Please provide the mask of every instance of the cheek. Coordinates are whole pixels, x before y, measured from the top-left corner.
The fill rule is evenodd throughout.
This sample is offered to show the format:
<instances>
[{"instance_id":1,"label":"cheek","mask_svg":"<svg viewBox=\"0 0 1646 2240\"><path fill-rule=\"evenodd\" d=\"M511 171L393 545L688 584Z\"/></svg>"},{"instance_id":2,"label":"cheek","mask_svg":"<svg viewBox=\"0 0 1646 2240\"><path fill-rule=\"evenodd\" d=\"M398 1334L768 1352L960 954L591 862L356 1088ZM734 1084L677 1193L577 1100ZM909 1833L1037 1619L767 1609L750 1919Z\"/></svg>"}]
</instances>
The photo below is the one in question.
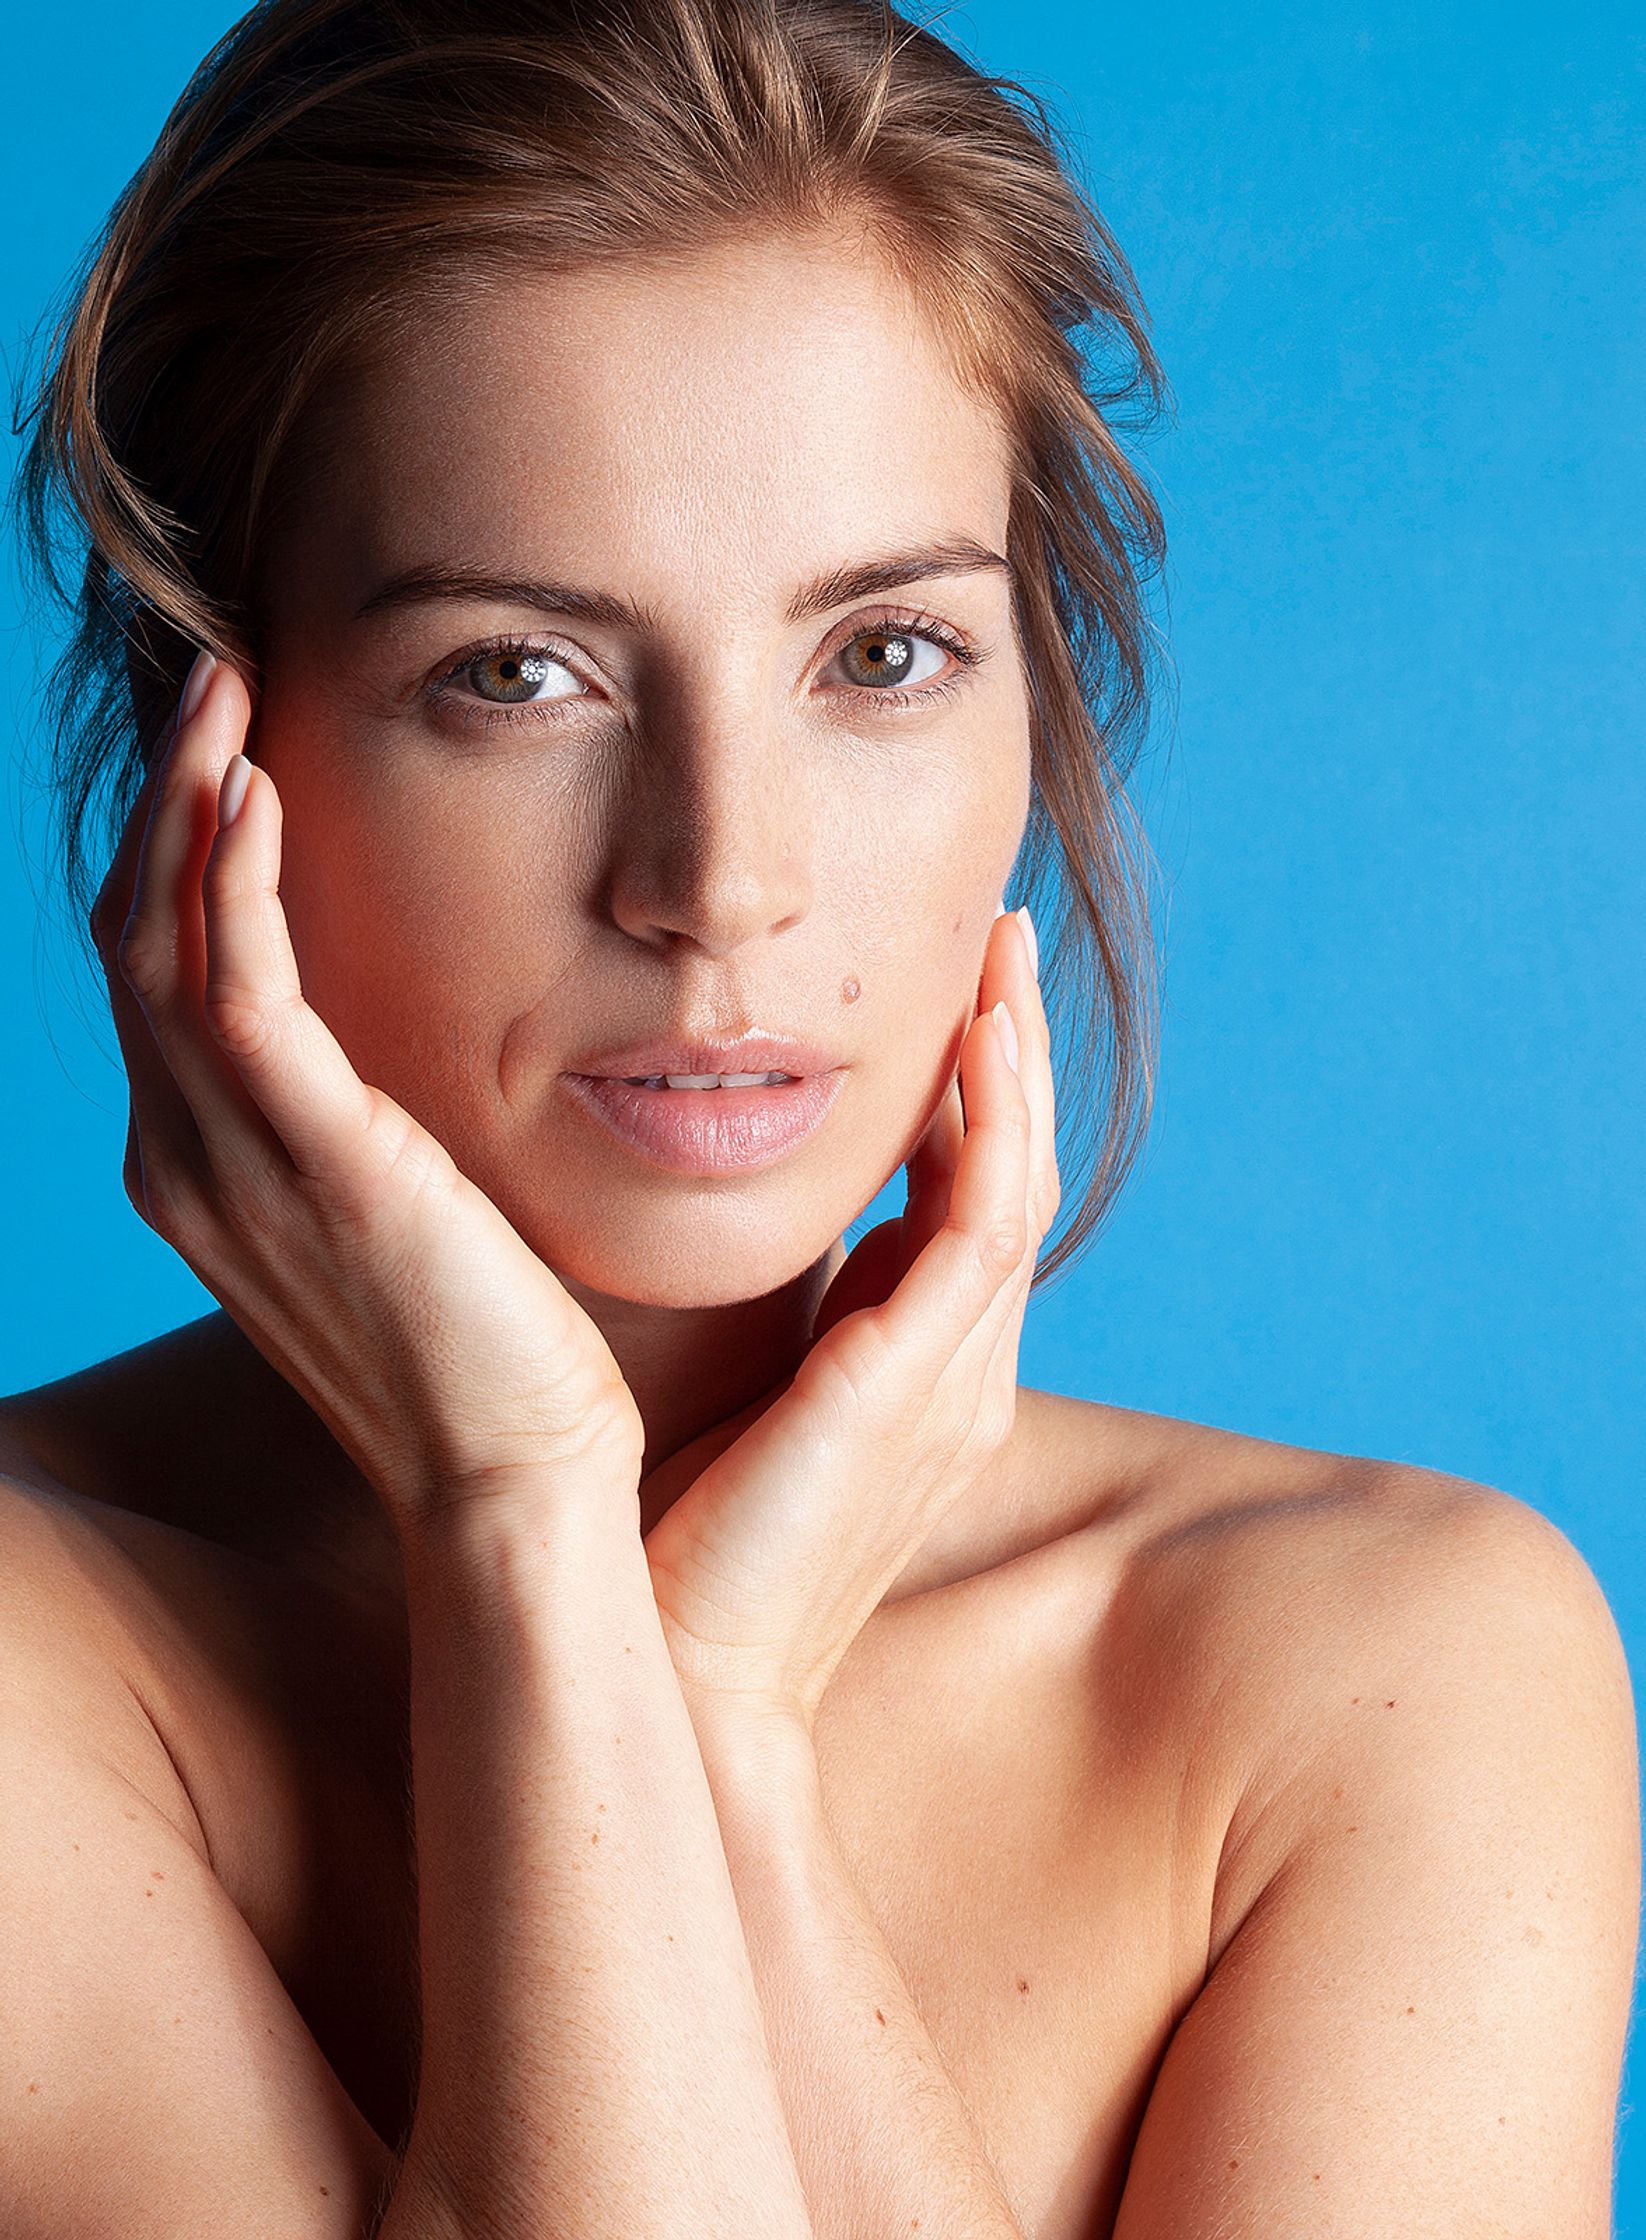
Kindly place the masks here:
<instances>
[{"instance_id":1,"label":"cheek","mask_svg":"<svg viewBox=\"0 0 1646 2240\"><path fill-rule=\"evenodd\" d=\"M925 1008L948 1011L972 994L991 925L1020 848L1029 802L1026 752L1021 761L1001 755L959 777L952 761L938 783L921 780L906 787L887 819L879 842L872 894L866 897L863 924L877 928L873 945L882 966L888 966Z\"/></svg>"},{"instance_id":2,"label":"cheek","mask_svg":"<svg viewBox=\"0 0 1646 2240\"><path fill-rule=\"evenodd\" d=\"M571 952L573 931L541 918L542 898L557 886L541 861L533 879L490 829L466 829L450 815L421 818L337 792L324 799L317 790L288 804L281 888L305 996L330 1027L362 1078L385 1091L453 1148L495 1114L499 1102L498 1047L508 1022L557 978Z\"/></svg>"},{"instance_id":3,"label":"cheek","mask_svg":"<svg viewBox=\"0 0 1646 2240\"><path fill-rule=\"evenodd\" d=\"M996 837L963 851L907 867L870 943L857 953L861 995L851 1015L867 1049L875 1053L879 1103L877 1123L897 1134L922 1132L953 1073L965 1033L976 1014L979 976L1012 853Z\"/></svg>"}]
</instances>

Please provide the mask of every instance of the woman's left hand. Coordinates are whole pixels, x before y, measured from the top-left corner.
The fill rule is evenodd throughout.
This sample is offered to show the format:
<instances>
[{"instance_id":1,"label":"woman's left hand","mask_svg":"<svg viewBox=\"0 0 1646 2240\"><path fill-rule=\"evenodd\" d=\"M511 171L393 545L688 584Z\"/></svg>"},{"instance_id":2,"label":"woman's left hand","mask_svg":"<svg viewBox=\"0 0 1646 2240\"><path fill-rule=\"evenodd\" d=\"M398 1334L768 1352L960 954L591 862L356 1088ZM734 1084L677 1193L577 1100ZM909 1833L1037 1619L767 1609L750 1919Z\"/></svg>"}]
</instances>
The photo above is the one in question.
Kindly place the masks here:
<instances>
[{"instance_id":1,"label":"woman's left hand","mask_svg":"<svg viewBox=\"0 0 1646 2240\"><path fill-rule=\"evenodd\" d=\"M808 1726L844 1654L913 1555L1001 1449L1015 1422L1019 1337L1037 1253L1059 1203L1048 1029L1022 923L1015 911L996 917L985 954L976 1013L962 1042L957 1073L909 1165L905 1210L864 1237L839 1270L818 1311L810 1352L750 1425L678 1495L645 1539L654 1594L677 1672L688 1697L796 1714ZM1013 1071L992 1012L1006 1003L1021 1047L1021 1075Z\"/></svg>"}]
</instances>

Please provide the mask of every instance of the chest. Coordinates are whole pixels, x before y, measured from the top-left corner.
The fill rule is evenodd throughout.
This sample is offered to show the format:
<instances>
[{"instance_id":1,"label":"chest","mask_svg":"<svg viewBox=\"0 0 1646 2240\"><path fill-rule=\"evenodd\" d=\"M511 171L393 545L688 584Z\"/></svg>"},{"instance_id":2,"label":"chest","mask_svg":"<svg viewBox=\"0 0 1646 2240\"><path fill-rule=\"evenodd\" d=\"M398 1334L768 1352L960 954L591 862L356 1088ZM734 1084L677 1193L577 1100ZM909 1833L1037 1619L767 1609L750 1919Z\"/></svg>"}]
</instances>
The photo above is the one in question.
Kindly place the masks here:
<instances>
[{"instance_id":1,"label":"chest","mask_svg":"<svg viewBox=\"0 0 1646 2240\"><path fill-rule=\"evenodd\" d=\"M1105 1642L1078 1577L1043 1563L887 1608L841 1667L820 1712L816 1737L826 1810L847 1865L984 2140L1029 2240L1092 2240L1110 2230L1152 2079L1178 2020L1204 1978L1220 1835L1216 1793L1185 1764L1181 1705L1140 1670L1129 1645ZM189 1769L220 1874L336 2073L380 2136L398 2146L411 2123L418 2064L418 1948L408 1753L402 1711L377 1693L350 1688L348 1651L338 1640L249 1612L235 1638L263 1640L257 1663L195 1669L190 1680Z\"/></svg>"}]
</instances>

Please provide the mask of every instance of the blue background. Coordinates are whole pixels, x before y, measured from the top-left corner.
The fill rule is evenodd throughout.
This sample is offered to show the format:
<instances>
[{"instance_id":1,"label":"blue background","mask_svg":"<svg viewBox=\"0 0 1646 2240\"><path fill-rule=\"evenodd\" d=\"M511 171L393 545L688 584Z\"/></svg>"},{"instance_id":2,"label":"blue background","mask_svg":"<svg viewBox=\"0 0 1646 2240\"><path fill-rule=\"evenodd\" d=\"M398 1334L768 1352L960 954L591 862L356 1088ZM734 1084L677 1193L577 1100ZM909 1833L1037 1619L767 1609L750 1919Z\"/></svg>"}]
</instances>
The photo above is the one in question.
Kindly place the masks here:
<instances>
[{"instance_id":1,"label":"blue background","mask_svg":"<svg viewBox=\"0 0 1646 2240\"><path fill-rule=\"evenodd\" d=\"M949 37L1049 101L1138 276L1179 413L1146 447L1168 517L1170 626L1181 692L1136 787L1170 887L1162 1076L1149 1157L1092 1255L1037 1302L1024 1338L1023 1381L1323 1448L1408 1459L1502 1486L1547 1512L1581 1548L1610 1598L1639 1677L1646 1636L1640 1526L1643 1332L1642 730L1646 41L1624 6L1275 5L1272 0L1165 0L1150 10L980 0L946 19ZM17 774L44 651L22 623L9 556L3 658L9 811L0 841L0 1016L10 1077L0 1116L7 1194L0 1390L22 1390L211 1310L216 1302L128 1209L120 1183L126 1100L112 1032L64 937L36 928L44 817ZM14 93L1 142L0 331L9 362L232 9L82 3L71 29L96 68L65 67L65 18L18 10L8 24ZM1646 2158L1627 2077L1621 2105L1618 2231L1646 2231ZM894 1185L850 1234L901 1202Z\"/></svg>"}]
</instances>

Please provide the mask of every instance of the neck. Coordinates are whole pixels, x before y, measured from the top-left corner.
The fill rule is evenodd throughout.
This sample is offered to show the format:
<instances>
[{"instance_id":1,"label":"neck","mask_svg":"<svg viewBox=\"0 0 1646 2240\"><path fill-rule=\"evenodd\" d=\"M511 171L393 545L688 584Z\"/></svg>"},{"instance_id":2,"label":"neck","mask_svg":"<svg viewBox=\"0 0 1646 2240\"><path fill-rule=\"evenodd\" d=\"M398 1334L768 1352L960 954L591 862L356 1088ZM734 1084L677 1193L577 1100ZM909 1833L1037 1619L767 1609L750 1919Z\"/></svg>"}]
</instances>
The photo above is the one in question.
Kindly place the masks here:
<instances>
[{"instance_id":1,"label":"neck","mask_svg":"<svg viewBox=\"0 0 1646 2240\"><path fill-rule=\"evenodd\" d=\"M837 1241L822 1258L789 1282L762 1296L711 1307L671 1308L643 1305L589 1291L569 1280L566 1287L600 1329L639 1408L646 1434L642 1468L643 1528L648 1532L669 1501L657 1502L653 1489L663 1482L665 1465L741 1414L793 1374L809 1349L816 1310L845 1257L844 1241Z\"/></svg>"}]
</instances>

